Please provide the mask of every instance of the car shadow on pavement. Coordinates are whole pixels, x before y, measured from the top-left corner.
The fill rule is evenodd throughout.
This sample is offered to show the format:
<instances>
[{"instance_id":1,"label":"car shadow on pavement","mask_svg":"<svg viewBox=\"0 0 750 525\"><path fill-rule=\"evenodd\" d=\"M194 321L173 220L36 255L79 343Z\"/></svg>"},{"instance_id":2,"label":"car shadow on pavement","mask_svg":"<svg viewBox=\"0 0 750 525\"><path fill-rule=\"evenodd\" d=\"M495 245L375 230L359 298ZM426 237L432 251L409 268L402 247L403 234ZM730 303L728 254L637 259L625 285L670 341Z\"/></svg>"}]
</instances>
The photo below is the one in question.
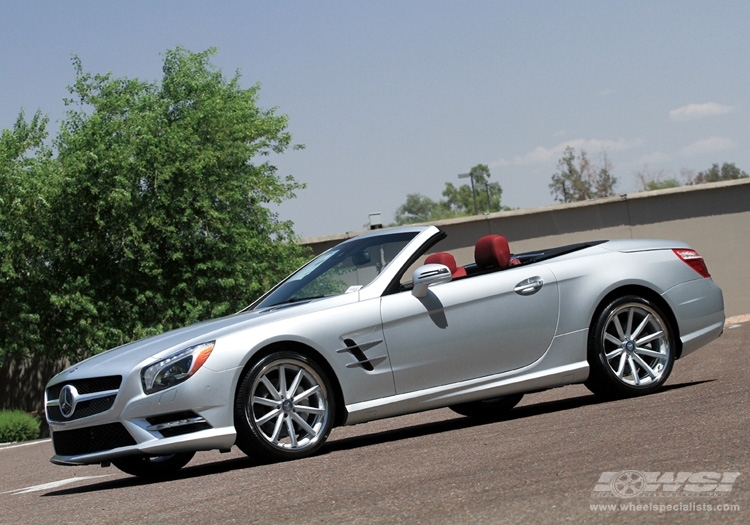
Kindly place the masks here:
<instances>
[{"instance_id":1,"label":"car shadow on pavement","mask_svg":"<svg viewBox=\"0 0 750 525\"><path fill-rule=\"evenodd\" d=\"M585 406L617 402L623 400L615 399L607 399L590 394L557 400L529 404L517 407L499 417L488 419L483 419L467 417L460 417L439 421L330 441L324 446L322 454L343 450L348 450L385 443L467 428L526 418L578 408ZM649 396L657 396L664 393L713 381L715 379L710 379L663 386L660 390Z\"/></svg>"},{"instance_id":2,"label":"car shadow on pavement","mask_svg":"<svg viewBox=\"0 0 750 525\"><path fill-rule=\"evenodd\" d=\"M113 490L129 487L144 485L169 483L175 481L203 477L232 471L257 467L265 464L249 457L242 457L186 467L174 474L168 476L153 478L143 478L131 476L74 487L54 491L43 494L42 497L66 496L72 495ZM117 473L121 472L114 467L110 467Z\"/></svg>"},{"instance_id":3,"label":"car shadow on pavement","mask_svg":"<svg viewBox=\"0 0 750 525\"><path fill-rule=\"evenodd\" d=\"M327 442L318 455L326 455L334 452L361 448L391 442L447 432L505 421L528 418L587 406L622 401L606 399L591 394L524 405L515 408L501 417L492 419L482 419L467 417L457 417L444 420L335 440ZM134 477L127 477L49 492L41 496L46 497L63 496L111 490L142 485L168 483L174 481L201 477L238 470L258 467L269 464L250 457L241 457L187 467L168 477L149 479ZM703 380L666 385L650 396L657 396L676 390L716 381L716 379Z\"/></svg>"}]
</instances>

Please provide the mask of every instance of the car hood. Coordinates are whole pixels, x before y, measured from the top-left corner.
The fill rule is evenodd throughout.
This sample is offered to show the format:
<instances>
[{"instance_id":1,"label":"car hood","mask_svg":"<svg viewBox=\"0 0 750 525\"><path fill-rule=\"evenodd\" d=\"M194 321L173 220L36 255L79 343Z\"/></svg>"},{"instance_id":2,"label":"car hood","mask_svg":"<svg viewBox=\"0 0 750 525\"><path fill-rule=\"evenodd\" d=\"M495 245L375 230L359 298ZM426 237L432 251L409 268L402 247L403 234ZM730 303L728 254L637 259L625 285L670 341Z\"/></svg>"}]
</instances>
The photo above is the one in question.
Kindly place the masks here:
<instances>
[{"instance_id":1,"label":"car hood","mask_svg":"<svg viewBox=\"0 0 750 525\"><path fill-rule=\"evenodd\" d=\"M205 321L116 347L77 363L55 376L49 381L48 386L64 381L73 379L111 375L123 375L151 361L155 361L171 353L201 343L218 339L222 336L268 323L282 320L334 306L342 301L337 296L308 303L269 308L262 310L237 313L226 317Z\"/></svg>"},{"instance_id":2,"label":"car hood","mask_svg":"<svg viewBox=\"0 0 750 525\"><path fill-rule=\"evenodd\" d=\"M202 322L117 347L91 357L74 365L52 378L49 385L65 380L103 375L123 374L147 360L153 358L171 350L176 351L201 342L210 341L224 333L238 329L247 324L251 324L259 317L259 313L250 312Z\"/></svg>"}]
</instances>

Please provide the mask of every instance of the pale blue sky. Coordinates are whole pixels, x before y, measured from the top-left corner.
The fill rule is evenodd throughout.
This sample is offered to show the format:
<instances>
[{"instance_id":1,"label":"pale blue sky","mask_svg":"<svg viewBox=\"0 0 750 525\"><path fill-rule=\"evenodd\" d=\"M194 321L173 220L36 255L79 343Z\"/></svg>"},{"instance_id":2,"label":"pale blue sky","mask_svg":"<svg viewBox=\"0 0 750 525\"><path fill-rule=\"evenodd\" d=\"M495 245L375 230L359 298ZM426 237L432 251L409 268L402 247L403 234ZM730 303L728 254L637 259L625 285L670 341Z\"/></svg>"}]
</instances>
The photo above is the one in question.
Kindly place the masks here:
<instances>
[{"instance_id":1,"label":"pale blue sky","mask_svg":"<svg viewBox=\"0 0 750 525\"><path fill-rule=\"evenodd\" d=\"M620 194L636 190L639 169L678 178L682 169L701 171L716 163L731 162L750 173L750 36L748 35L749 1L373 1L137 1L71 0L67 1L3 0L0 18L0 128L11 128L22 107L29 118L39 108L55 122L64 115L63 98L74 75L70 57L77 53L86 71L159 81L163 52L180 44L195 52L214 46L220 50L213 60L229 77L239 68L245 87L261 82L261 104L288 115L294 140L307 146L274 159L282 175L291 174L309 186L278 210L282 219L293 220L299 236L308 237L362 230L370 212L380 212L387 223L408 193L420 193L438 200L446 181L461 182L456 177L478 163L489 164L493 178L504 187L503 204L523 208L553 204L548 185L565 145L585 150L596 161L605 150L614 168Z\"/></svg>"}]
</instances>

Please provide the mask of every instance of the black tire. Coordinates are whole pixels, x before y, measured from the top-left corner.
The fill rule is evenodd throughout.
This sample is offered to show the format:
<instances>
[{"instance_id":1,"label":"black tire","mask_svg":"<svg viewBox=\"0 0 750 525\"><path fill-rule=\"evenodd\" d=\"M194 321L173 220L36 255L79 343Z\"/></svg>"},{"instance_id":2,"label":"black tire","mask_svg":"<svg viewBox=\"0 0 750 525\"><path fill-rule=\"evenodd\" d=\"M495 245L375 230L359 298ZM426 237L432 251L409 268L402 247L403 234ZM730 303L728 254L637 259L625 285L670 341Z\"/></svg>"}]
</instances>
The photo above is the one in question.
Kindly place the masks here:
<instances>
[{"instance_id":1,"label":"black tire","mask_svg":"<svg viewBox=\"0 0 750 525\"><path fill-rule=\"evenodd\" d=\"M297 459L313 455L324 444L332 428L335 414L335 399L331 385L323 369L313 360L297 352L284 351L271 354L253 365L241 380L235 401L234 416L237 433L237 446L247 455L263 461L281 461Z\"/></svg>"},{"instance_id":2,"label":"black tire","mask_svg":"<svg viewBox=\"0 0 750 525\"><path fill-rule=\"evenodd\" d=\"M640 296L630 295L615 299L602 310L595 320L589 333L588 347L589 377L584 383L593 393L606 398L622 398L649 394L659 389L669 377L675 360L675 336L666 316L656 304Z\"/></svg>"},{"instance_id":3,"label":"black tire","mask_svg":"<svg viewBox=\"0 0 750 525\"><path fill-rule=\"evenodd\" d=\"M524 393L518 393L505 396L493 398L485 400L464 403L450 406L450 409L459 414L470 417L489 420L495 420L503 417L514 407L520 402L523 397Z\"/></svg>"},{"instance_id":4,"label":"black tire","mask_svg":"<svg viewBox=\"0 0 750 525\"><path fill-rule=\"evenodd\" d=\"M144 455L130 456L111 461L113 465L125 473L135 476L147 478L158 478L167 477L175 473L188 464L195 454L195 452L186 452L160 456L148 456Z\"/></svg>"}]
</instances>

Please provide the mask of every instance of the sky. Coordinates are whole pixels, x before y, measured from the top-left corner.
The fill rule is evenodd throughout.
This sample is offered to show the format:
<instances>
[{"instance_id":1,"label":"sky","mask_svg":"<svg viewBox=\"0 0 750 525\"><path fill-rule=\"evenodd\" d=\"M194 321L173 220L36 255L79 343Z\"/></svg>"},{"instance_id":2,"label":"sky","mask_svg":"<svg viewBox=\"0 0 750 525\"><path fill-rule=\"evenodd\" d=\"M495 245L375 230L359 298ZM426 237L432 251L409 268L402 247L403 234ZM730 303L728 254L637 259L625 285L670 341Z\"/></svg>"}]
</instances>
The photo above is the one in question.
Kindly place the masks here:
<instances>
[{"instance_id":1,"label":"sky","mask_svg":"<svg viewBox=\"0 0 750 525\"><path fill-rule=\"evenodd\" d=\"M518 209L554 204L548 185L567 145L600 163L605 153L618 180L617 194L640 190L638 174L679 179L686 170L696 173L727 161L750 173L750 2L741 1L592 1L447 1L437 0L317 1L71 0L65 1L3 0L0 18L0 129L12 128L21 109L29 119L38 109L50 118L52 132L66 113L63 101L75 76L71 56L78 55L85 71L160 83L164 52L181 45L193 52L219 48L212 61L229 78L239 71L244 88L260 84L260 105L288 116L294 143L306 146L271 159L281 176L292 175L307 186L294 198L274 208L281 220L293 220L295 232L303 239L366 229L370 213L379 213L387 225L408 194L418 193L438 201L446 182L467 183L457 177L477 164L486 164L503 189L502 204Z\"/></svg>"}]
</instances>

